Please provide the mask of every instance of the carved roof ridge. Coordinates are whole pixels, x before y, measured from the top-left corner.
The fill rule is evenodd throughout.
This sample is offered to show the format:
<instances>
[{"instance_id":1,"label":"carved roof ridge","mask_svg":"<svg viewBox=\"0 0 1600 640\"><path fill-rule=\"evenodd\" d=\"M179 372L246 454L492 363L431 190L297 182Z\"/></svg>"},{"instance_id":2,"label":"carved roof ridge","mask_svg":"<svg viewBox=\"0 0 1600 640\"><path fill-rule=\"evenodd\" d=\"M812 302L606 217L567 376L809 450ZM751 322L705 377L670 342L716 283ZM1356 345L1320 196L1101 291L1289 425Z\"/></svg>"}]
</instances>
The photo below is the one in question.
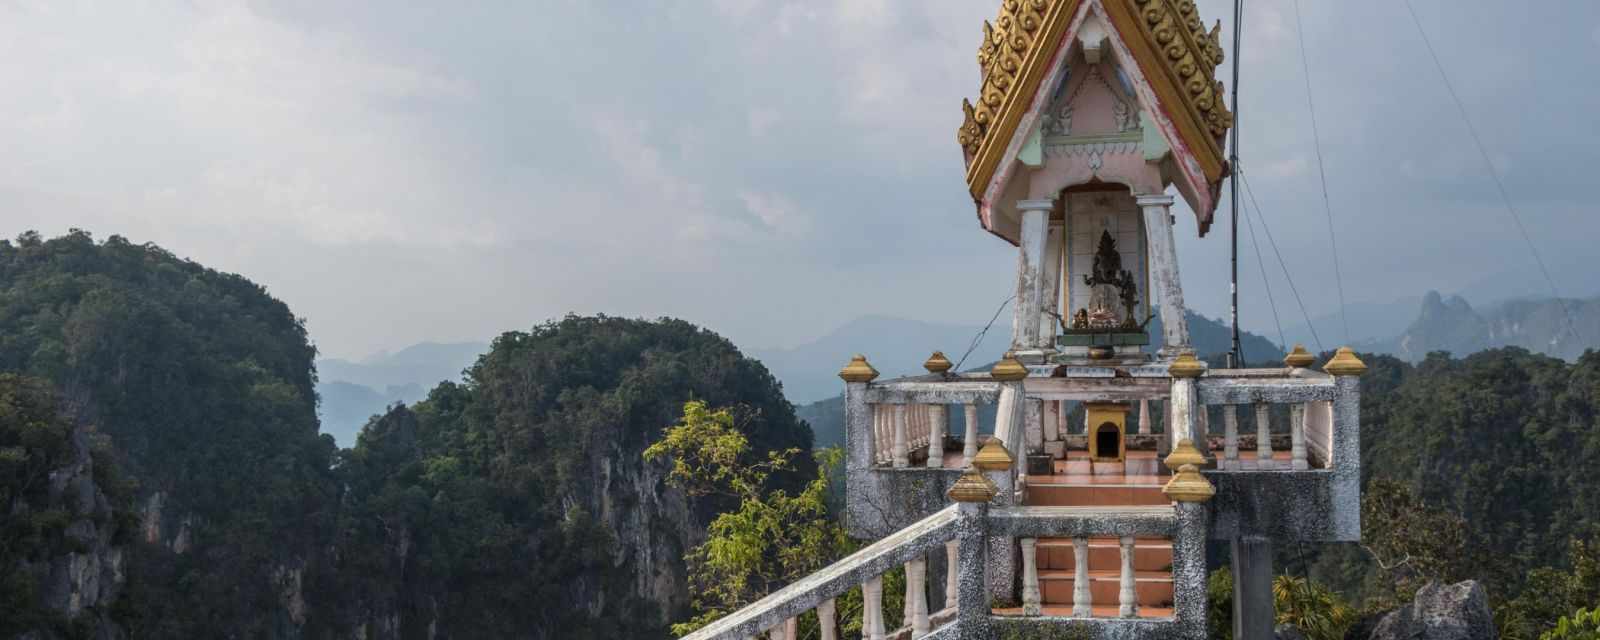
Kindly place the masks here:
<instances>
[{"instance_id":1,"label":"carved roof ridge","mask_svg":"<svg viewBox=\"0 0 1600 640\"><path fill-rule=\"evenodd\" d=\"M982 77L977 101L963 100L964 119L956 135L967 165L967 181L974 200L981 202L990 182L1005 160L1004 156L1051 65L1073 19L1086 1L1102 6L1111 25L1125 44L1173 122L1184 144L1199 162L1207 182L1217 184L1226 172L1222 142L1233 121L1215 70L1224 60L1219 21L1207 31L1192 0L1001 0L997 18L983 23L983 36L977 55Z\"/></svg>"}]
</instances>

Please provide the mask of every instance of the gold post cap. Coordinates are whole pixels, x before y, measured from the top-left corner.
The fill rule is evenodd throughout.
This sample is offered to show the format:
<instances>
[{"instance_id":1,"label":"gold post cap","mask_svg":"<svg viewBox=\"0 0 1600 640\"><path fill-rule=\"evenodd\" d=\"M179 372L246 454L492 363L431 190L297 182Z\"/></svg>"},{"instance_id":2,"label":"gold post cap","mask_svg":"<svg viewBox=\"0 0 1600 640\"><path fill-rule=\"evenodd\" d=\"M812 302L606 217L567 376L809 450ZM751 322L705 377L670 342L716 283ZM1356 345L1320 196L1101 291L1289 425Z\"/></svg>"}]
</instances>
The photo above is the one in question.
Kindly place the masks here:
<instances>
[{"instance_id":1,"label":"gold post cap","mask_svg":"<svg viewBox=\"0 0 1600 640\"><path fill-rule=\"evenodd\" d=\"M973 466L968 466L966 470L947 492L947 496L953 501L971 503L986 503L993 499L998 492L998 487Z\"/></svg>"},{"instance_id":2,"label":"gold post cap","mask_svg":"<svg viewBox=\"0 0 1600 640\"><path fill-rule=\"evenodd\" d=\"M1007 351L999 362L994 365L990 373L993 379L1001 381L1011 381L1022 380L1028 376L1028 370L1022 363L1015 358L1014 352Z\"/></svg>"},{"instance_id":3,"label":"gold post cap","mask_svg":"<svg viewBox=\"0 0 1600 640\"><path fill-rule=\"evenodd\" d=\"M1315 357L1307 351L1303 344L1296 343L1292 351L1285 357L1284 362L1288 367L1295 368L1306 368L1311 366L1315 361Z\"/></svg>"},{"instance_id":4,"label":"gold post cap","mask_svg":"<svg viewBox=\"0 0 1600 640\"><path fill-rule=\"evenodd\" d=\"M1185 465L1194 465L1198 467L1205 464L1205 458L1190 439L1186 438L1180 440L1171 453L1166 457L1164 464L1170 469L1176 471Z\"/></svg>"},{"instance_id":5,"label":"gold post cap","mask_svg":"<svg viewBox=\"0 0 1600 640\"><path fill-rule=\"evenodd\" d=\"M1338 349L1334 357L1324 365L1323 370L1331 375L1340 376L1359 376L1366 371L1367 367L1354 353L1352 349L1346 346Z\"/></svg>"},{"instance_id":6,"label":"gold post cap","mask_svg":"<svg viewBox=\"0 0 1600 640\"><path fill-rule=\"evenodd\" d=\"M1196 503L1208 501L1215 495L1216 491L1214 487L1198 470L1197 466L1190 464L1185 464L1179 468L1177 472L1162 489L1163 493L1175 501Z\"/></svg>"},{"instance_id":7,"label":"gold post cap","mask_svg":"<svg viewBox=\"0 0 1600 640\"><path fill-rule=\"evenodd\" d=\"M931 373L937 374L947 372L952 368L952 364L941 351L934 351L930 357L923 364L924 368Z\"/></svg>"},{"instance_id":8,"label":"gold post cap","mask_svg":"<svg viewBox=\"0 0 1600 640\"><path fill-rule=\"evenodd\" d=\"M1197 378L1205 372L1206 368L1195 356L1193 350L1186 350L1177 357L1171 364L1168 370L1170 376L1178 378Z\"/></svg>"},{"instance_id":9,"label":"gold post cap","mask_svg":"<svg viewBox=\"0 0 1600 640\"><path fill-rule=\"evenodd\" d=\"M839 373L839 377L847 382L869 382L878 377L879 372L868 363L864 355L856 354L851 360Z\"/></svg>"},{"instance_id":10,"label":"gold post cap","mask_svg":"<svg viewBox=\"0 0 1600 640\"><path fill-rule=\"evenodd\" d=\"M974 457L973 464L976 468L985 471L998 471L1011 469L1014 462L1014 458L1004 445L999 438L991 437Z\"/></svg>"}]
</instances>

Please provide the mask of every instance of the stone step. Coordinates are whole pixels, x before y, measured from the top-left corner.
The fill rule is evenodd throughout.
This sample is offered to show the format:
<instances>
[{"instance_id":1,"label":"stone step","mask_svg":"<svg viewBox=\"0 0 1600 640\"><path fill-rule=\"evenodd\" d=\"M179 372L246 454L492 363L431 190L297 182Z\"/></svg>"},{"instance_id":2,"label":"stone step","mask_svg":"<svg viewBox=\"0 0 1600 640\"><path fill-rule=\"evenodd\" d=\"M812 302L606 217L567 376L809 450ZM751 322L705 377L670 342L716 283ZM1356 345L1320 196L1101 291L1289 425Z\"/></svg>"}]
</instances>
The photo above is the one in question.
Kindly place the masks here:
<instances>
[{"instance_id":1,"label":"stone step","mask_svg":"<svg viewBox=\"0 0 1600 640\"><path fill-rule=\"evenodd\" d=\"M1136 539L1134 551L1134 567L1136 571L1170 571L1173 557L1172 544L1166 539ZM1071 538L1041 538L1037 544L1037 562L1040 570L1071 570L1075 568L1075 552ZM1121 561L1120 541L1115 538L1090 538L1088 552L1088 566L1092 569L1119 570Z\"/></svg>"},{"instance_id":2,"label":"stone step","mask_svg":"<svg viewBox=\"0 0 1600 640\"><path fill-rule=\"evenodd\" d=\"M1027 505L1036 506L1108 506L1167 505L1171 503L1159 485L1098 483L1094 484L1076 483L1035 483L1030 480L1027 488Z\"/></svg>"},{"instance_id":3,"label":"stone step","mask_svg":"<svg viewBox=\"0 0 1600 640\"><path fill-rule=\"evenodd\" d=\"M1141 607L1155 607L1168 608L1172 606L1173 596L1173 579L1168 571L1135 571L1135 587L1138 601ZM1075 578L1073 571L1057 570L1041 571L1039 575L1042 603L1049 605L1072 605ZM1107 605L1118 605L1120 601L1120 571L1091 571L1089 577L1091 602L1094 606Z\"/></svg>"}]
</instances>

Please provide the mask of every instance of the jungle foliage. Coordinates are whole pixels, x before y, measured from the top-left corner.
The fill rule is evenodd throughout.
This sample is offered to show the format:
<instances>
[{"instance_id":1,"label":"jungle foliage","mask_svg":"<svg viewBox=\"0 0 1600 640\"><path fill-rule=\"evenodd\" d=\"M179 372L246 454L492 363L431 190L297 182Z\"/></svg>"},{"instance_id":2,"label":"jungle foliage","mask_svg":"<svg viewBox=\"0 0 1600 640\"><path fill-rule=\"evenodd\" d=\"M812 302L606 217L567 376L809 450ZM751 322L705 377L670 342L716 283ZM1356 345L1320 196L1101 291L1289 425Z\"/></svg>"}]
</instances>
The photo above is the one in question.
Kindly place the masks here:
<instances>
[{"instance_id":1,"label":"jungle foliage","mask_svg":"<svg viewBox=\"0 0 1600 640\"><path fill-rule=\"evenodd\" d=\"M317 433L311 347L301 321L254 283L176 257L154 245L135 245L116 235L97 244L88 233L76 230L48 241L32 231L0 244L0 370L41 379L77 419L93 425L114 444L117 462L138 483L141 502L163 506L150 520L165 544L135 545L125 558L129 584L121 598L122 623L137 637L220 637L227 634L261 635L278 622L261 614L279 599L276 578L280 567L301 565L323 530L336 491L330 473L334 444ZM175 553L169 543L183 537L186 553Z\"/></svg>"},{"instance_id":2,"label":"jungle foliage","mask_svg":"<svg viewBox=\"0 0 1600 640\"><path fill-rule=\"evenodd\" d=\"M685 399L738 409L752 461L772 451L800 450L764 486L798 495L816 476L809 429L795 418L775 379L725 339L681 321L573 317L502 335L460 383L443 383L413 407L396 407L370 422L354 448L341 452L317 430L314 355L302 321L258 285L115 235L99 243L83 231L47 240L33 232L0 243L0 371L33 377L0 437L0 476L7 501L36 500L39 474L60 466L65 426L50 421L40 398L53 398L112 445L107 452L132 480L127 493L126 579L114 619L133 637L348 637L358 627L403 637L426 636L432 625L456 637L661 637L667 621L687 612L680 561L714 516L739 506L727 496L687 497L665 485L666 467L646 465L640 453L681 417ZM48 508L4 520L4 622L39 627L39 592L16 577L17 558L39 557L64 544L59 518ZM660 572L640 578L634 566L649 561Z\"/></svg>"},{"instance_id":3,"label":"jungle foliage","mask_svg":"<svg viewBox=\"0 0 1600 640\"><path fill-rule=\"evenodd\" d=\"M1332 587L1366 611L1403 604L1428 580L1451 582L1472 578L1484 583L1504 638L1534 640L1562 616L1600 600L1600 571L1594 547L1600 540L1600 482L1593 473L1593 460L1600 456L1600 352L1590 351L1572 363L1510 347L1476 353L1460 359L1436 352L1414 366L1389 356L1362 355L1370 370L1362 378L1363 543L1359 545L1285 546L1278 560L1288 571Z\"/></svg>"}]
</instances>

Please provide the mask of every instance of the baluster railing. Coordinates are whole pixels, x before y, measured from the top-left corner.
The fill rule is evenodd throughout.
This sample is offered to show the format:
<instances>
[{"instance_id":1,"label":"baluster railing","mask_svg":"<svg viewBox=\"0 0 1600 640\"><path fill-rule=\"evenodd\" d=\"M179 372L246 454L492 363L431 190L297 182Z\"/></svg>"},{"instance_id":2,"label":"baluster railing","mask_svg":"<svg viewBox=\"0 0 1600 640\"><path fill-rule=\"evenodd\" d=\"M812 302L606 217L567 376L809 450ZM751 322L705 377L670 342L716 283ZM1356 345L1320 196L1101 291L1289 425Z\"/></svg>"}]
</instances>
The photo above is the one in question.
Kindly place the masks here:
<instances>
[{"instance_id":1,"label":"baluster railing","mask_svg":"<svg viewBox=\"0 0 1600 640\"><path fill-rule=\"evenodd\" d=\"M1073 610L1073 617L1092 617L1092 591L1089 581L1089 542L1087 537L1080 536L1073 539L1074 555Z\"/></svg>"},{"instance_id":2,"label":"baluster railing","mask_svg":"<svg viewBox=\"0 0 1600 640\"><path fill-rule=\"evenodd\" d=\"M1304 432L1306 413L1306 406L1303 402L1291 405L1290 429L1291 435L1291 469L1296 471L1309 469Z\"/></svg>"},{"instance_id":3,"label":"baluster railing","mask_svg":"<svg viewBox=\"0 0 1600 640\"><path fill-rule=\"evenodd\" d=\"M943 404L928 405L929 419L931 424L927 448L928 454L927 467L932 468L944 468L944 444L948 425L947 406Z\"/></svg>"},{"instance_id":4,"label":"baluster railing","mask_svg":"<svg viewBox=\"0 0 1600 640\"><path fill-rule=\"evenodd\" d=\"M836 599L830 598L819 605L815 610L818 616L820 640L838 640L836 621Z\"/></svg>"},{"instance_id":5,"label":"baluster railing","mask_svg":"<svg viewBox=\"0 0 1600 640\"><path fill-rule=\"evenodd\" d=\"M886 632L882 615L882 575L877 575L862 584L863 600L862 626L863 632L863 638L867 640L884 640Z\"/></svg>"},{"instance_id":6,"label":"baluster railing","mask_svg":"<svg viewBox=\"0 0 1600 640\"><path fill-rule=\"evenodd\" d=\"M1257 434L1257 469L1262 470L1267 470L1274 467L1270 428L1270 409L1267 404L1258 402L1254 405L1255 411Z\"/></svg>"},{"instance_id":7,"label":"baluster railing","mask_svg":"<svg viewBox=\"0 0 1600 640\"><path fill-rule=\"evenodd\" d=\"M909 466L908 424L907 406L903 404L894 404L894 428L892 442L892 463L894 468L904 468Z\"/></svg>"},{"instance_id":8,"label":"baluster railing","mask_svg":"<svg viewBox=\"0 0 1600 640\"><path fill-rule=\"evenodd\" d=\"M973 403L965 403L963 406L964 410L965 424L963 448L963 468L971 466L978 451L979 444L978 442L979 424L977 406Z\"/></svg>"},{"instance_id":9,"label":"baluster railing","mask_svg":"<svg viewBox=\"0 0 1600 640\"><path fill-rule=\"evenodd\" d=\"M946 563L947 571L945 587L945 598L944 609L948 610L956 607L958 602L957 595L959 580L959 542L953 540L946 543Z\"/></svg>"},{"instance_id":10,"label":"baluster railing","mask_svg":"<svg viewBox=\"0 0 1600 640\"><path fill-rule=\"evenodd\" d=\"M915 640L928 634L931 629L928 608L926 582L926 558L920 556L906 564L906 592L905 596L910 613L904 619L911 628L911 638Z\"/></svg>"},{"instance_id":11,"label":"baluster railing","mask_svg":"<svg viewBox=\"0 0 1600 640\"><path fill-rule=\"evenodd\" d=\"M1134 538L1130 536L1121 536L1119 540L1120 544L1120 550L1119 615L1125 618L1136 617L1138 613L1138 598L1134 565Z\"/></svg>"},{"instance_id":12,"label":"baluster railing","mask_svg":"<svg viewBox=\"0 0 1600 640\"><path fill-rule=\"evenodd\" d=\"M1042 607L1037 564L1037 538L1021 538L1020 544L1023 567L1022 596L1023 615L1036 616L1042 614Z\"/></svg>"},{"instance_id":13,"label":"baluster railing","mask_svg":"<svg viewBox=\"0 0 1600 640\"><path fill-rule=\"evenodd\" d=\"M1229 404L1224 406L1224 458L1219 464L1220 468L1226 470L1239 470L1238 418L1236 405Z\"/></svg>"}]
</instances>

